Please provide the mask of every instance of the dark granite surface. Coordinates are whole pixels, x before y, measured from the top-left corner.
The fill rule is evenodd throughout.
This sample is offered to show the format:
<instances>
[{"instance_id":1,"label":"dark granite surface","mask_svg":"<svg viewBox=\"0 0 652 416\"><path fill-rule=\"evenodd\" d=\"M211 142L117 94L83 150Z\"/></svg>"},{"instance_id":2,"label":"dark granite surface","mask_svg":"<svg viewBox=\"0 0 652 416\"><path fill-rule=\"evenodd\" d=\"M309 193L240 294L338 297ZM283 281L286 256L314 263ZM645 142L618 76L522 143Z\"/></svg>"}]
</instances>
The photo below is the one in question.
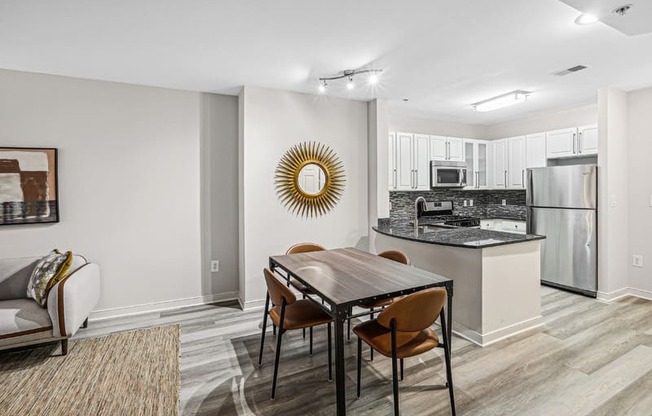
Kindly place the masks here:
<instances>
[{"instance_id":1,"label":"dark granite surface","mask_svg":"<svg viewBox=\"0 0 652 416\"><path fill-rule=\"evenodd\" d=\"M537 235L509 233L475 228L456 228L425 226L421 226L417 234L415 236L414 227L406 222L399 223L383 221L379 221L380 225L373 227L373 230L382 234L403 239L433 244L466 248L485 248L490 247L543 239L546 237Z\"/></svg>"}]
</instances>

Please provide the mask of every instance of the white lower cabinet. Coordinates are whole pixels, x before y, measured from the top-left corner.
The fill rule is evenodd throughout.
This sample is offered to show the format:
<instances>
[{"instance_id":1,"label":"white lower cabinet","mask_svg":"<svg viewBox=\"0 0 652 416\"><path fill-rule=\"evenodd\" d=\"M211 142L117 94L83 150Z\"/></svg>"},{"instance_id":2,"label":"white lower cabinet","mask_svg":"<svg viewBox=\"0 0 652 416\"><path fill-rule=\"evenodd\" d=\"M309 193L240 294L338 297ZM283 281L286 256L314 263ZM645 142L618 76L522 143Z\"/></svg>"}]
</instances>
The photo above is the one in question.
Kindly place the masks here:
<instances>
[{"instance_id":1,"label":"white lower cabinet","mask_svg":"<svg viewBox=\"0 0 652 416\"><path fill-rule=\"evenodd\" d=\"M480 228L489 230L521 234L526 234L526 223L527 222L523 221L500 219L486 219L480 221Z\"/></svg>"}]
</instances>

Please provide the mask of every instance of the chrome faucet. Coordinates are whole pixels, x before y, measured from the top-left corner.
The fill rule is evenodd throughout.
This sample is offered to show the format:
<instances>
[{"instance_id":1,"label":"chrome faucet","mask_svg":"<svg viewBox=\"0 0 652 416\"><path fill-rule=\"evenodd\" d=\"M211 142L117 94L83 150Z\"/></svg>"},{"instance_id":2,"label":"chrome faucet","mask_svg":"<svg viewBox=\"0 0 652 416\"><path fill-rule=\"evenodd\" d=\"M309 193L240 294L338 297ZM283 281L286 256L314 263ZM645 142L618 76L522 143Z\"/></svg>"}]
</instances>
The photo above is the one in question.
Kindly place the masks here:
<instances>
[{"instance_id":1,"label":"chrome faucet","mask_svg":"<svg viewBox=\"0 0 652 416\"><path fill-rule=\"evenodd\" d=\"M420 196L416 198L414 206L415 207L414 218L414 228L415 234L418 233L418 210L419 202L423 202L425 205L426 201L425 198L421 196Z\"/></svg>"}]
</instances>

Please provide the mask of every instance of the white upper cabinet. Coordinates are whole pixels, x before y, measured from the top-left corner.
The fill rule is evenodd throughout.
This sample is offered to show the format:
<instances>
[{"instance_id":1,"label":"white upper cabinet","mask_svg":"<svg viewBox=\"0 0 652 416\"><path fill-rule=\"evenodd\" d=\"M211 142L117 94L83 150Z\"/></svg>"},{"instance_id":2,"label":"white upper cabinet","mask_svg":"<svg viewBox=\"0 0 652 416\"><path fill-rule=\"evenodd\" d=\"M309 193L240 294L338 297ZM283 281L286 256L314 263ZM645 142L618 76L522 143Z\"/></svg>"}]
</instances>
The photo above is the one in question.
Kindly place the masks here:
<instances>
[{"instance_id":1,"label":"white upper cabinet","mask_svg":"<svg viewBox=\"0 0 652 416\"><path fill-rule=\"evenodd\" d=\"M447 138L442 136L430 136L430 156L431 160L435 160L442 161L447 160L447 151L448 149Z\"/></svg>"},{"instance_id":2,"label":"white upper cabinet","mask_svg":"<svg viewBox=\"0 0 652 416\"><path fill-rule=\"evenodd\" d=\"M596 125L591 125L587 126L582 126L578 128L578 144L579 154L584 155L590 155L598 153L598 129Z\"/></svg>"},{"instance_id":3,"label":"white upper cabinet","mask_svg":"<svg viewBox=\"0 0 652 416\"><path fill-rule=\"evenodd\" d=\"M396 190L397 186L397 174L396 151L396 141L395 139L396 135L393 131L388 134L388 153L389 157L388 170L388 185L390 190Z\"/></svg>"},{"instance_id":4,"label":"white upper cabinet","mask_svg":"<svg viewBox=\"0 0 652 416\"><path fill-rule=\"evenodd\" d=\"M448 160L458 162L464 162L465 159L464 154L464 139L460 138L456 138L448 137Z\"/></svg>"},{"instance_id":5,"label":"white upper cabinet","mask_svg":"<svg viewBox=\"0 0 652 416\"><path fill-rule=\"evenodd\" d=\"M414 189L414 175L412 163L413 159L412 142L413 144L413 134L398 132L400 133L396 133L396 159L397 175L396 190L410 190Z\"/></svg>"},{"instance_id":6,"label":"white upper cabinet","mask_svg":"<svg viewBox=\"0 0 652 416\"><path fill-rule=\"evenodd\" d=\"M546 137L545 133L538 133L536 134L530 134L526 135L526 168L547 167L546 156Z\"/></svg>"},{"instance_id":7,"label":"white upper cabinet","mask_svg":"<svg viewBox=\"0 0 652 416\"><path fill-rule=\"evenodd\" d=\"M570 128L553 131L546 133L547 159L558 158L575 157L589 155L593 155L598 153L598 133L597 126L592 125L575 128Z\"/></svg>"},{"instance_id":8,"label":"white upper cabinet","mask_svg":"<svg viewBox=\"0 0 652 416\"><path fill-rule=\"evenodd\" d=\"M506 139L492 141L493 153L492 151L493 158L493 186L496 188L507 188L508 180L507 176L508 172L508 145Z\"/></svg>"},{"instance_id":9,"label":"white upper cabinet","mask_svg":"<svg viewBox=\"0 0 652 416\"><path fill-rule=\"evenodd\" d=\"M414 178L415 189L422 190L428 190L430 187L430 136L426 135L414 135L414 158L415 180Z\"/></svg>"},{"instance_id":10,"label":"white upper cabinet","mask_svg":"<svg viewBox=\"0 0 652 416\"><path fill-rule=\"evenodd\" d=\"M547 158L555 158L575 156L577 150L576 145L577 133L577 129L573 128L568 129L564 129L552 131L546 133L547 149Z\"/></svg>"},{"instance_id":11,"label":"white upper cabinet","mask_svg":"<svg viewBox=\"0 0 652 416\"><path fill-rule=\"evenodd\" d=\"M481 140L464 139L464 148L465 160L467 167L467 189L480 189L488 187L488 142Z\"/></svg>"},{"instance_id":12,"label":"white upper cabinet","mask_svg":"<svg viewBox=\"0 0 652 416\"><path fill-rule=\"evenodd\" d=\"M439 136L430 136L430 154L431 160L463 162L464 160L464 139L458 138Z\"/></svg>"},{"instance_id":13,"label":"white upper cabinet","mask_svg":"<svg viewBox=\"0 0 652 416\"><path fill-rule=\"evenodd\" d=\"M508 147L508 188L519 189L525 188L526 151L526 136L519 136L507 139Z\"/></svg>"},{"instance_id":14,"label":"white upper cabinet","mask_svg":"<svg viewBox=\"0 0 652 416\"><path fill-rule=\"evenodd\" d=\"M390 167L389 171L390 177L389 184L389 190L429 190L429 178L430 146L430 136L398 132L389 134L390 145L389 158Z\"/></svg>"}]
</instances>

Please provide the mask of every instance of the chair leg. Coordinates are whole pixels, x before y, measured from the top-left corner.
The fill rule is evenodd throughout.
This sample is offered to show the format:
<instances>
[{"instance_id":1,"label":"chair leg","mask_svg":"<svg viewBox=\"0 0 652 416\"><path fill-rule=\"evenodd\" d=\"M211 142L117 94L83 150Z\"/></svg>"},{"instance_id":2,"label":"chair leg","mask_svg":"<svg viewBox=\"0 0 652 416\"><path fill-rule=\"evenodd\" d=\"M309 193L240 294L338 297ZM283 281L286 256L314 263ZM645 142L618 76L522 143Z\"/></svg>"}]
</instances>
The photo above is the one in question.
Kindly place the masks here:
<instances>
[{"instance_id":1,"label":"chair leg","mask_svg":"<svg viewBox=\"0 0 652 416\"><path fill-rule=\"evenodd\" d=\"M403 381L404 379L404 360L402 357L400 360L400 380Z\"/></svg>"},{"instance_id":2,"label":"chair leg","mask_svg":"<svg viewBox=\"0 0 652 416\"><path fill-rule=\"evenodd\" d=\"M395 322L396 321L392 320L391 325L391 339L392 361L392 382L393 386L394 408L394 415L399 416L399 401L398 378L397 360L396 343L396 337Z\"/></svg>"},{"instance_id":3,"label":"chair leg","mask_svg":"<svg viewBox=\"0 0 652 416\"><path fill-rule=\"evenodd\" d=\"M274 324L272 324L273 328L273 334L275 337L277 332L276 328L276 325Z\"/></svg>"},{"instance_id":4,"label":"chair leg","mask_svg":"<svg viewBox=\"0 0 652 416\"><path fill-rule=\"evenodd\" d=\"M444 344L444 351L446 370L447 383L449 391L449 395L451 407L451 412L452 416L456 415L455 403L453 385L452 375L451 358L451 345L449 344L451 340L446 340ZM447 329L447 325L443 307L440 316L443 338L446 339Z\"/></svg>"},{"instance_id":5,"label":"chair leg","mask_svg":"<svg viewBox=\"0 0 652 416\"><path fill-rule=\"evenodd\" d=\"M357 345L357 398L360 398L361 394L361 364L362 342L360 338L358 338Z\"/></svg>"},{"instance_id":6,"label":"chair leg","mask_svg":"<svg viewBox=\"0 0 652 416\"><path fill-rule=\"evenodd\" d=\"M306 329L304 328L302 330L302 334L304 340L306 337ZM302 299L306 299L306 295L304 293L302 296ZM312 352L309 354L312 355Z\"/></svg>"},{"instance_id":7,"label":"chair leg","mask_svg":"<svg viewBox=\"0 0 652 416\"><path fill-rule=\"evenodd\" d=\"M264 344L266 328L267 322L269 302L270 301L269 292L266 297L265 307L264 310L263 323L261 337L261 341L259 355L258 366L261 367L262 365L262 360Z\"/></svg>"},{"instance_id":8,"label":"chair leg","mask_svg":"<svg viewBox=\"0 0 652 416\"><path fill-rule=\"evenodd\" d=\"M347 341L350 340L351 332L351 319L350 317L347 321ZM351 316L352 314L352 307L348 308L348 315Z\"/></svg>"},{"instance_id":9,"label":"chair leg","mask_svg":"<svg viewBox=\"0 0 652 416\"><path fill-rule=\"evenodd\" d=\"M275 358L275 362L272 388L271 399L275 399L277 380L279 363L280 359L281 345L282 338L284 331L283 326L284 322L285 310L286 303L284 298L283 300L280 319L279 322L279 330L277 338L277 342Z\"/></svg>"},{"instance_id":10,"label":"chair leg","mask_svg":"<svg viewBox=\"0 0 652 416\"><path fill-rule=\"evenodd\" d=\"M66 338L61 340L61 345L62 355L64 356L68 354L68 339Z\"/></svg>"},{"instance_id":11,"label":"chair leg","mask_svg":"<svg viewBox=\"0 0 652 416\"><path fill-rule=\"evenodd\" d=\"M309 355L312 356L313 354L313 327L310 327L309 330Z\"/></svg>"},{"instance_id":12,"label":"chair leg","mask_svg":"<svg viewBox=\"0 0 652 416\"><path fill-rule=\"evenodd\" d=\"M332 323L328 323L328 368L329 372L328 379L330 381L332 381L332 330Z\"/></svg>"},{"instance_id":13,"label":"chair leg","mask_svg":"<svg viewBox=\"0 0 652 416\"><path fill-rule=\"evenodd\" d=\"M373 348L370 348L370 361L372 361L373 363L374 357L374 352ZM370 314L370 319L373 320L375 315L373 307Z\"/></svg>"}]
</instances>

